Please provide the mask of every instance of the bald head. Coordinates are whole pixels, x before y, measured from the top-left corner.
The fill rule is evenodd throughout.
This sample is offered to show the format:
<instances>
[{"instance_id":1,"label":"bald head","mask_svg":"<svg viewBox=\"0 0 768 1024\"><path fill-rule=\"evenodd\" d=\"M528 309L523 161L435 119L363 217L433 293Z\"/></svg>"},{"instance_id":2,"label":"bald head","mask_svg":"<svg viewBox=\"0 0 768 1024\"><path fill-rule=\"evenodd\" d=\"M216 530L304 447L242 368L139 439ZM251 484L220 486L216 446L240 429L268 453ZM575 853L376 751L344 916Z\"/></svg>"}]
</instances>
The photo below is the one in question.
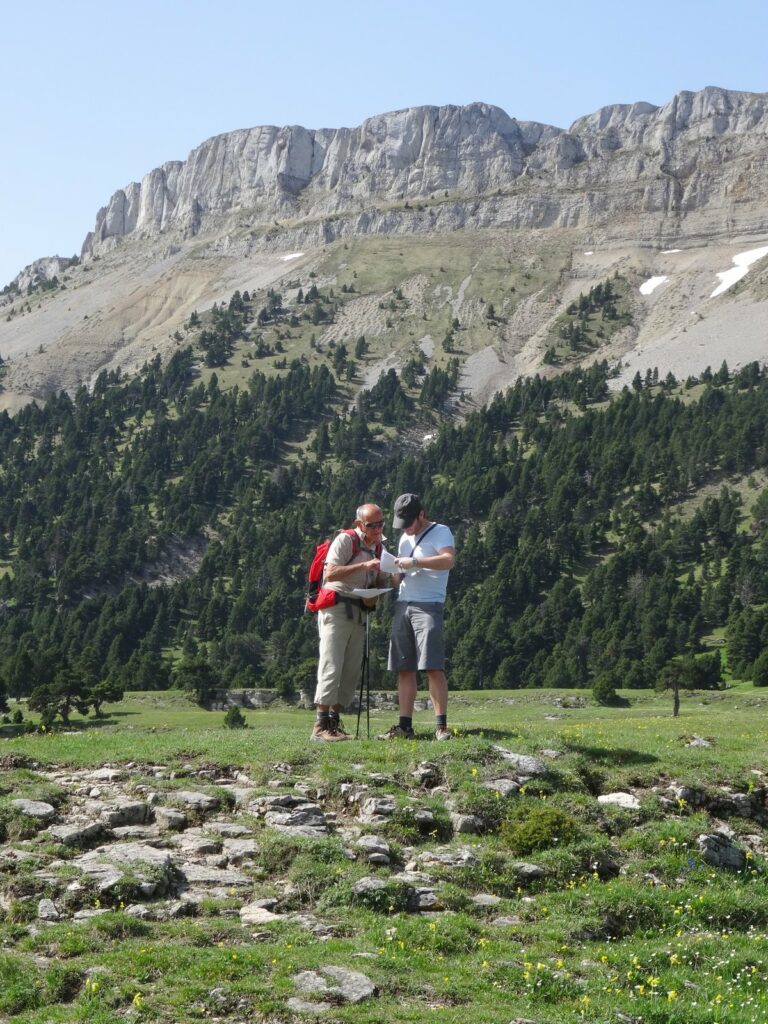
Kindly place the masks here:
<instances>
[{"instance_id":1,"label":"bald head","mask_svg":"<svg viewBox=\"0 0 768 1024\"><path fill-rule=\"evenodd\" d=\"M356 511L356 522L363 524L370 521L376 521L383 518L383 513L381 508L377 505L371 503L367 503L358 507Z\"/></svg>"}]
</instances>

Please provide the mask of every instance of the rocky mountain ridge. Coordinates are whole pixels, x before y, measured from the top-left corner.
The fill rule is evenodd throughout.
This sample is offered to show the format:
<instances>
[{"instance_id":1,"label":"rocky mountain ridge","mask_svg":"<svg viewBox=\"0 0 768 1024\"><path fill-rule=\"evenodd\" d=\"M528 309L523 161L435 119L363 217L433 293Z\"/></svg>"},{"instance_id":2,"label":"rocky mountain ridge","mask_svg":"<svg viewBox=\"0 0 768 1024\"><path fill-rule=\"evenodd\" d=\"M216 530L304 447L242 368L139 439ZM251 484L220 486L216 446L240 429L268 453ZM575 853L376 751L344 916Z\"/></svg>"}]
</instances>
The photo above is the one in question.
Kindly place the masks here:
<instances>
[{"instance_id":1,"label":"rocky mountain ridge","mask_svg":"<svg viewBox=\"0 0 768 1024\"><path fill-rule=\"evenodd\" d=\"M80 264L55 257L34 261L0 298L0 355L4 360L0 408L10 408L89 381L103 368L130 369L191 339L183 327L193 313L228 300L236 290L264 293L312 279L356 291L316 350L291 352L314 360L327 344L364 334L373 347L361 377L371 383L381 367L400 366L418 350L431 353L453 319L461 321L466 391L481 400L525 373L548 371L542 360L563 310L582 292L618 273L636 289L647 278L666 275L669 284L632 301L633 324L602 355L614 361L633 351L639 366L694 373L710 365L763 358L766 285L761 264L715 308L707 309L715 280L737 255L768 243L768 95L709 88L697 93L682 92L661 108L645 103L608 106L564 129L515 119L492 105L418 107L372 117L353 129L253 128L213 137L195 149L185 161L171 161L113 194L85 240ZM381 313L396 289L409 297L409 313L398 323ZM483 313L488 301L503 314L491 321ZM393 273L391 246L398 246L401 266ZM515 273L537 282L537 289L523 288ZM666 356L673 342L684 349L682 358ZM413 321L421 319L423 337L418 339Z\"/></svg>"},{"instance_id":2,"label":"rocky mountain ridge","mask_svg":"<svg viewBox=\"0 0 768 1024\"><path fill-rule=\"evenodd\" d=\"M698 93L682 92L660 109L646 103L609 106L576 121L568 131L534 122L519 122L497 107L480 103L465 106L417 107L369 118L356 128L310 130L300 127L259 127L216 136L194 149L186 161L167 163L113 195L83 244L83 256L103 252L111 239L176 230L189 237L235 211L252 210L265 222L269 216L301 223L332 216L357 214L351 227L355 234L383 228L370 213L371 205L433 199L441 193L453 203L499 193L476 226L604 226L617 211L647 223L650 218L662 219L653 229L671 235L679 231L679 220L696 215L712 230L768 230L768 206L755 216L755 198L766 196L766 138L768 134L768 95L708 88ZM583 193L574 205L572 192Z\"/></svg>"}]
</instances>

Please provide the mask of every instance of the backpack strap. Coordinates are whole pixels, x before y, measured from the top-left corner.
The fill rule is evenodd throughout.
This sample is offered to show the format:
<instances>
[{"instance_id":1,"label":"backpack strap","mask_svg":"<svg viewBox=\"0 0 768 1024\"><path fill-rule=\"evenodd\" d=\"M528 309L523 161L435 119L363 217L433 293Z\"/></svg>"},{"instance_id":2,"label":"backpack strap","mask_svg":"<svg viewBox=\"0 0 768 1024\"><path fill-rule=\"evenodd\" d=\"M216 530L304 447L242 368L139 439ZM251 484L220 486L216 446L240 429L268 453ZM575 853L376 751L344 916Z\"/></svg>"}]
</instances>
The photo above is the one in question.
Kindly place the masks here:
<instances>
[{"instance_id":1,"label":"backpack strap","mask_svg":"<svg viewBox=\"0 0 768 1024\"><path fill-rule=\"evenodd\" d=\"M413 553L430 531L435 528L438 524L437 522L433 522L419 537L414 539L414 542L410 557L413 557Z\"/></svg>"},{"instance_id":2,"label":"backpack strap","mask_svg":"<svg viewBox=\"0 0 768 1024\"><path fill-rule=\"evenodd\" d=\"M352 544L352 554L350 562L354 559L359 552L360 548L360 540L359 535L356 529L352 528L349 529L341 530L340 533L345 533L351 538Z\"/></svg>"}]
</instances>

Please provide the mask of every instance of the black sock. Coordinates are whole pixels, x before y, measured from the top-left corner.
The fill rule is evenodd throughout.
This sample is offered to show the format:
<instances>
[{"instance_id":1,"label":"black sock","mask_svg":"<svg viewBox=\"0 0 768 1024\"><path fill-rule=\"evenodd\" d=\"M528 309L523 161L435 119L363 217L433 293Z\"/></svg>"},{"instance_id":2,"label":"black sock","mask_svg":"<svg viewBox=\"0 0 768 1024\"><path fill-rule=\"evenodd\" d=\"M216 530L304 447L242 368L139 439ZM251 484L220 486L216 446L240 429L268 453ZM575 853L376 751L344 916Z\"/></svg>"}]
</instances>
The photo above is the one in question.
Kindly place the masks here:
<instances>
[{"instance_id":1,"label":"black sock","mask_svg":"<svg viewBox=\"0 0 768 1024\"><path fill-rule=\"evenodd\" d=\"M329 718L337 722L339 721L340 717L340 710L331 709L328 713Z\"/></svg>"},{"instance_id":2,"label":"black sock","mask_svg":"<svg viewBox=\"0 0 768 1024\"><path fill-rule=\"evenodd\" d=\"M447 715L435 715L437 728L447 728Z\"/></svg>"},{"instance_id":3,"label":"black sock","mask_svg":"<svg viewBox=\"0 0 768 1024\"><path fill-rule=\"evenodd\" d=\"M399 727L406 731L412 731L412 717L406 717L401 715L399 721Z\"/></svg>"},{"instance_id":4,"label":"black sock","mask_svg":"<svg viewBox=\"0 0 768 1024\"><path fill-rule=\"evenodd\" d=\"M317 721L327 721L330 717L328 710L317 710L316 717Z\"/></svg>"}]
</instances>

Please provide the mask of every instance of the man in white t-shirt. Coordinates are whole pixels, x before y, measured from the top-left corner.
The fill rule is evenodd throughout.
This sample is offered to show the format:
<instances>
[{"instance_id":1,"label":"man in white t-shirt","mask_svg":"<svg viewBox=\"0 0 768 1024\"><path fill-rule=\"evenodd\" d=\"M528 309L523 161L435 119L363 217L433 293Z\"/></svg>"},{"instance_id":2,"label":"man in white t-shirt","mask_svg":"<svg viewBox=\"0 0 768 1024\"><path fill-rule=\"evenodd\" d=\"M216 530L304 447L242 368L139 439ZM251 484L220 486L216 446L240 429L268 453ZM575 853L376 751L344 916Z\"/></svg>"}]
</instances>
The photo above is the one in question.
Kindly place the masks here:
<instances>
[{"instance_id":1,"label":"man in white t-shirt","mask_svg":"<svg viewBox=\"0 0 768 1024\"><path fill-rule=\"evenodd\" d=\"M412 719L417 689L417 671L425 671L436 719L436 739L450 740L451 734L447 726L447 683L445 673L443 614L449 573L455 562L455 547L453 535L448 527L429 520L419 496L411 492L397 497L394 506L394 528L402 530L398 551L397 565L403 570L395 606L388 667L399 674L399 697L400 719L382 738L414 738Z\"/></svg>"}]
</instances>

